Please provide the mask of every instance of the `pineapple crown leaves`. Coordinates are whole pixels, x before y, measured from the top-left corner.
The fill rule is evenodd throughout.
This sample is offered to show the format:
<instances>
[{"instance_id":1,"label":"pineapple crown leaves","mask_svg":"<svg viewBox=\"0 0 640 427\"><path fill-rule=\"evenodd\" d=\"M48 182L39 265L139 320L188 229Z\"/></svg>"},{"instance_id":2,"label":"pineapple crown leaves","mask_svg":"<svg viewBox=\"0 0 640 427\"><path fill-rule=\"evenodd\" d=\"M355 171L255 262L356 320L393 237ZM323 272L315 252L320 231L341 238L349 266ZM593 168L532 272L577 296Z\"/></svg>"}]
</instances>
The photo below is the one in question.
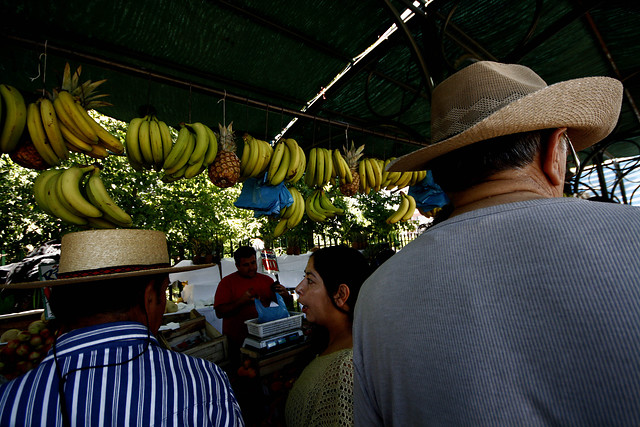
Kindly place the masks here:
<instances>
[{"instance_id":1,"label":"pineapple crown leaves","mask_svg":"<svg viewBox=\"0 0 640 427\"><path fill-rule=\"evenodd\" d=\"M350 149L346 144L343 148L345 154L345 158L350 166L355 166L358 160L362 157L364 151L365 145L359 146L356 150L354 142L352 139Z\"/></svg>"},{"instance_id":2,"label":"pineapple crown leaves","mask_svg":"<svg viewBox=\"0 0 640 427\"><path fill-rule=\"evenodd\" d=\"M226 127L219 123L219 142L221 145L221 150L226 151L235 152L236 148L234 133L232 128L233 122L229 122L231 123Z\"/></svg>"},{"instance_id":3,"label":"pineapple crown leaves","mask_svg":"<svg viewBox=\"0 0 640 427\"><path fill-rule=\"evenodd\" d=\"M88 80L79 85L79 82L82 69L80 65L72 75L69 63L67 61L63 74L62 83L59 89L54 89L54 93L53 96L57 96L57 92L64 90L68 92L77 99L79 99L83 107L87 110L105 106L111 106L114 104L104 101L99 100L110 95L106 94L97 94L96 91L98 87L108 80L105 79L97 81Z\"/></svg>"}]
</instances>

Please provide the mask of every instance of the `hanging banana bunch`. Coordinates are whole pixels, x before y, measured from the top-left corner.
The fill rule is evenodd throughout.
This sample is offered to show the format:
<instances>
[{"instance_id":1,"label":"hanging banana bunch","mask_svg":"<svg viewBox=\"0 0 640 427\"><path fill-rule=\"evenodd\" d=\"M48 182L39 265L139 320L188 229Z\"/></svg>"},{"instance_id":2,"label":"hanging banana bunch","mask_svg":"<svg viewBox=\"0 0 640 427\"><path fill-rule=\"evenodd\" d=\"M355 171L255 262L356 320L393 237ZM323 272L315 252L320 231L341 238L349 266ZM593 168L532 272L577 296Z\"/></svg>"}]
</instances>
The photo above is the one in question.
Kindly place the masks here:
<instances>
[{"instance_id":1,"label":"hanging banana bunch","mask_svg":"<svg viewBox=\"0 0 640 427\"><path fill-rule=\"evenodd\" d=\"M270 185L278 185L283 182L294 183L300 180L305 171L306 156L296 140L289 138L279 140L273 149L273 154L268 167L267 176L267 180Z\"/></svg>"},{"instance_id":2,"label":"hanging banana bunch","mask_svg":"<svg viewBox=\"0 0 640 427\"><path fill-rule=\"evenodd\" d=\"M344 210L335 206L328 197L326 193L322 188L318 188L312 192L312 194L305 200L305 211L310 220L317 222L323 222L338 215L344 215Z\"/></svg>"},{"instance_id":3,"label":"hanging banana bunch","mask_svg":"<svg viewBox=\"0 0 640 427\"><path fill-rule=\"evenodd\" d=\"M394 224L400 221L408 221L413 215L415 211L416 207L416 202L412 195L401 193L401 202L397 210L386 219L386 224Z\"/></svg>"},{"instance_id":4,"label":"hanging banana bunch","mask_svg":"<svg viewBox=\"0 0 640 427\"><path fill-rule=\"evenodd\" d=\"M243 181L249 178L254 178L262 175L268 168L274 150L268 142L257 139L246 133L243 137L243 149L240 161L240 177L239 181Z\"/></svg>"},{"instance_id":5,"label":"hanging banana bunch","mask_svg":"<svg viewBox=\"0 0 640 427\"><path fill-rule=\"evenodd\" d=\"M289 190L293 198L293 203L281 210L278 219L278 223L275 228L274 233L274 237L278 237L285 233L288 230L293 228L299 224L305 211L305 202L302 195L295 187L291 187Z\"/></svg>"}]
</instances>

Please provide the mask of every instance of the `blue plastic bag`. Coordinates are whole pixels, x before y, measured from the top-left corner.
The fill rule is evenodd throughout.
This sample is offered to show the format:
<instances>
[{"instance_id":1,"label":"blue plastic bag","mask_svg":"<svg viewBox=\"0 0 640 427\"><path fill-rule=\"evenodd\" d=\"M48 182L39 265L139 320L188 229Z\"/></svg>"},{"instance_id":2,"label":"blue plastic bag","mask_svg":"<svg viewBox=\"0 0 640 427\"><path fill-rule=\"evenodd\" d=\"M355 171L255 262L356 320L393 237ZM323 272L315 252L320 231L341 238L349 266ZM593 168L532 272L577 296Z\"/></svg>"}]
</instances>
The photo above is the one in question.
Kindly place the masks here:
<instances>
[{"instance_id":1,"label":"blue plastic bag","mask_svg":"<svg viewBox=\"0 0 640 427\"><path fill-rule=\"evenodd\" d=\"M254 178L248 178L244 183L238 199L234 203L235 207L254 210L254 217L258 217L268 215L278 215L282 209L293 204L293 197L283 182L276 186L265 184L261 180Z\"/></svg>"},{"instance_id":2,"label":"blue plastic bag","mask_svg":"<svg viewBox=\"0 0 640 427\"><path fill-rule=\"evenodd\" d=\"M429 169L425 178L420 182L413 186L409 187L408 194L414 197L416 201L416 207L426 212L427 212L437 207L442 207L449 204L449 198L443 191L438 184L434 182L431 171Z\"/></svg>"},{"instance_id":3,"label":"blue plastic bag","mask_svg":"<svg viewBox=\"0 0 640 427\"><path fill-rule=\"evenodd\" d=\"M276 307L265 307L262 303L258 297L254 300L257 312L258 312L258 322L259 324L288 317L290 316L285 303L283 299L280 295L276 293L276 297L278 306Z\"/></svg>"}]
</instances>

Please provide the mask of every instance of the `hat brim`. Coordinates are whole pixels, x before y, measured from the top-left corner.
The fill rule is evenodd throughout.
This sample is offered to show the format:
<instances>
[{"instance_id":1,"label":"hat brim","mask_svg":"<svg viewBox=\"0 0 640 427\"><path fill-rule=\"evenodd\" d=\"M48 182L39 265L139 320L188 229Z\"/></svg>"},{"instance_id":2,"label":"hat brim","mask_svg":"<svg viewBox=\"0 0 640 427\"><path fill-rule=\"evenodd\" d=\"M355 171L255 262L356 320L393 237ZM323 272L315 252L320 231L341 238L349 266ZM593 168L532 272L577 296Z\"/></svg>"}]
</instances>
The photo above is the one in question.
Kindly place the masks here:
<instances>
[{"instance_id":1,"label":"hat brim","mask_svg":"<svg viewBox=\"0 0 640 427\"><path fill-rule=\"evenodd\" d=\"M170 274L211 267L217 265L213 263L209 264L203 264L180 267L172 267L133 271L129 272L107 274L60 279L39 281L24 282L5 284L0 284L0 288L9 289L34 289L46 287L92 282L129 277L166 274Z\"/></svg>"},{"instance_id":2,"label":"hat brim","mask_svg":"<svg viewBox=\"0 0 640 427\"><path fill-rule=\"evenodd\" d=\"M387 166L387 170L393 172L425 170L428 162L442 155L477 142L505 135L545 129L568 128L568 134L577 152L602 140L610 134L616 126L621 107L623 87L619 80L607 77L587 77L557 83L543 88L506 105L464 131L451 137L398 158Z\"/></svg>"}]
</instances>

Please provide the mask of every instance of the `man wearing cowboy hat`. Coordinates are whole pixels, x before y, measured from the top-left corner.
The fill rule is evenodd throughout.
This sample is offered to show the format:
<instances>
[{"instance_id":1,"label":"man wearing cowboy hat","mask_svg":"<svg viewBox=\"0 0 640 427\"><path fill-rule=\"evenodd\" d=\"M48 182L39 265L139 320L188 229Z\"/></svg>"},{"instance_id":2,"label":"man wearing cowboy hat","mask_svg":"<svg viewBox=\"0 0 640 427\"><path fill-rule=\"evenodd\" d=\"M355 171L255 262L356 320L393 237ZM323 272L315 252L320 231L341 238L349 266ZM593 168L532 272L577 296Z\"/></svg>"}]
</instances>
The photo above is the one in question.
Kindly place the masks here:
<instances>
[{"instance_id":1,"label":"man wearing cowboy hat","mask_svg":"<svg viewBox=\"0 0 640 427\"><path fill-rule=\"evenodd\" d=\"M204 266L171 268L165 234L158 231L124 230L93 230L67 234L62 237L58 279L53 281L4 285L8 287L25 287L50 286L50 303L60 329L52 349L37 367L0 388L0 425L56 426L79 425L115 425L119 426L178 425L206 426L223 425L244 425L239 408L225 373L213 363L168 350L160 346L155 336L162 322L165 307L169 273L199 268Z\"/></svg>"},{"instance_id":2,"label":"man wearing cowboy hat","mask_svg":"<svg viewBox=\"0 0 640 427\"><path fill-rule=\"evenodd\" d=\"M355 425L639 425L640 411L640 208L562 197L568 153L591 146L606 137L615 127L621 106L623 88L619 81L605 77L584 78L548 85L527 66L482 61L462 69L438 85L433 92L431 110L432 144L397 160L389 170L430 170L453 204L449 218L430 228L379 268L363 286L354 315Z\"/></svg>"}]
</instances>

